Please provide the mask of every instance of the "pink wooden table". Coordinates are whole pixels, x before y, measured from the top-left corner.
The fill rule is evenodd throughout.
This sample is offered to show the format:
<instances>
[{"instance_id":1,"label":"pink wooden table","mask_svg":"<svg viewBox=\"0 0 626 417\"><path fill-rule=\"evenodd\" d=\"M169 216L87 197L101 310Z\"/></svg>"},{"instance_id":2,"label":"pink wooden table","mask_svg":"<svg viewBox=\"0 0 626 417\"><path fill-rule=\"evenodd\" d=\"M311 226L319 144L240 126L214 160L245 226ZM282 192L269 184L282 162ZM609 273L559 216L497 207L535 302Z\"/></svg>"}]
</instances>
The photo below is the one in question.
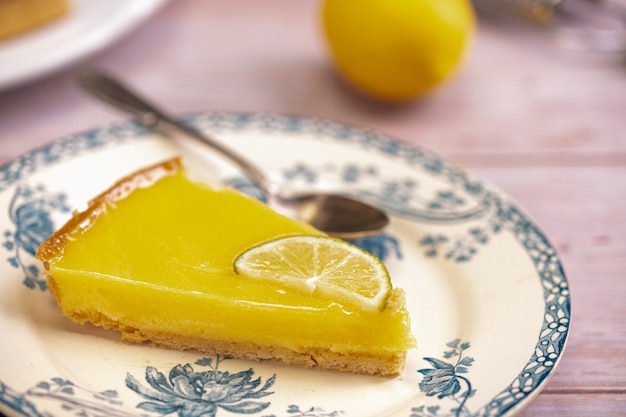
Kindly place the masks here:
<instances>
[{"instance_id":1,"label":"pink wooden table","mask_svg":"<svg viewBox=\"0 0 626 417\"><path fill-rule=\"evenodd\" d=\"M483 19L469 61L458 78L424 101L401 107L390 107L367 101L347 90L331 70L318 27L318 0L247 0L215 1L203 0L180 0L170 3L139 29L87 61L124 77L177 113L218 110L286 112L328 118L376 129L403 140L425 146L456 161L501 187L532 213L561 256L570 281L573 306L573 323L566 353L550 383L521 416L626 416L626 163L626 56L573 52L560 49L543 36ZM53 139L119 120L123 117L82 96L73 83L71 71L65 70L17 89L0 92L0 164Z\"/></svg>"}]
</instances>

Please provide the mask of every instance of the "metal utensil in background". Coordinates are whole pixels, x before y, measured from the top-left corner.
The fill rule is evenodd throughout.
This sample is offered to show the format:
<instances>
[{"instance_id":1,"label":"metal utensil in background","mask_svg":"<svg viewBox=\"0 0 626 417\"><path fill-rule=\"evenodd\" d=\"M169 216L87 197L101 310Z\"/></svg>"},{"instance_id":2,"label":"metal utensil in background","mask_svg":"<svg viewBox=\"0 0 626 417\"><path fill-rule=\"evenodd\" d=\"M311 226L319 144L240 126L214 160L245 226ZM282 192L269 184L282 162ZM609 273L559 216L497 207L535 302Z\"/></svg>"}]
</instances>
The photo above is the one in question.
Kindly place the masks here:
<instances>
[{"instance_id":1,"label":"metal utensil in background","mask_svg":"<svg viewBox=\"0 0 626 417\"><path fill-rule=\"evenodd\" d=\"M271 181L255 164L223 145L216 139L190 126L185 125L144 99L117 80L108 75L93 70L83 69L77 73L78 82L84 91L114 107L125 111L138 118L139 122L151 129L168 137L184 136L200 142L216 151L243 171L260 189L266 197L267 204L283 214L309 223L318 229L336 237L347 239L363 238L379 234L387 225L389 220L386 214L380 210L363 202L336 194L310 192L287 197L281 195L279 187Z\"/></svg>"},{"instance_id":2,"label":"metal utensil in background","mask_svg":"<svg viewBox=\"0 0 626 417\"><path fill-rule=\"evenodd\" d=\"M607 52L621 52L626 50L626 4L615 0L473 0L478 12L487 15L500 17L507 16L517 16L542 28L550 28L553 32L554 38L559 45L565 48L584 51Z\"/></svg>"}]
</instances>

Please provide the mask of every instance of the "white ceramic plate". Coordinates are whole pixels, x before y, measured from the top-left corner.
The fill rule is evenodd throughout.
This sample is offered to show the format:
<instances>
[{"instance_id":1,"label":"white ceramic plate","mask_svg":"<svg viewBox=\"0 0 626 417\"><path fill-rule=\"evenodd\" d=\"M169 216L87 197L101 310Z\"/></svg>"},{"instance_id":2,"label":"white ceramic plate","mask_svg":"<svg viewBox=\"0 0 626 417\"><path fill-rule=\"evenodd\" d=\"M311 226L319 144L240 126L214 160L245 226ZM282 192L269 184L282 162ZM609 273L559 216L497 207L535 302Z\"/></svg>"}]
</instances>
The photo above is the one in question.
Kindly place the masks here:
<instances>
[{"instance_id":1,"label":"white ceramic plate","mask_svg":"<svg viewBox=\"0 0 626 417\"><path fill-rule=\"evenodd\" d=\"M272 114L214 113L187 117L188 122L213 133L260 164L287 187L333 189L368 198L392 212L392 224L384 235L357 243L379 255L388 266L395 285L405 289L418 348L409 352L405 372L398 378L386 379L304 369L276 364L209 358L201 354L122 344L115 333L73 323L62 316L39 274L41 267L32 256L40 242L70 216L70 212L126 174L183 151L192 174L253 190L246 181L202 150L185 145L177 147L130 122L68 137L10 162L0 169L0 330L0 410L10 415L109 416L177 415L181 417L250 414L262 416L407 416L512 416L542 389L561 357L570 327L570 302L568 285L555 251L529 216L500 191L426 150L400 143L378 133L327 121Z\"/></svg>"},{"instance_id":2,"label":"white ceramic plate","mask_svg":"<svg viewBox=\"0 0 626 417\"><path fill-rule=\"evenodd\" d=\"M81 59L104 48L120 38L148 18L164 4L167 0L72 0L70 12L65 16L44 26L8 39L0 41L0 91L10 87L14 87L61 69L75 63Z\"/></svg>"}]
</instances>

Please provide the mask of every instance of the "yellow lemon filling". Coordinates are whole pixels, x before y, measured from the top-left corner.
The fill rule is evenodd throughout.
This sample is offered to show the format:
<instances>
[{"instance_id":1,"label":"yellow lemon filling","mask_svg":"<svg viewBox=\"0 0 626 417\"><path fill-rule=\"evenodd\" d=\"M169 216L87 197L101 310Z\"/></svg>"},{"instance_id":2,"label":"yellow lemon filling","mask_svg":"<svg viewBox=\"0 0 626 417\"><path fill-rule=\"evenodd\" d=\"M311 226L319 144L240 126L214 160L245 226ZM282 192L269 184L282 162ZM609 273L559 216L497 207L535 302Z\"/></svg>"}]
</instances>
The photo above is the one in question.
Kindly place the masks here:
<instances>
[{"instance_id":1,"label":"yellow lemon filling","mask_svg":"<svg viewBox=\"0 0 626 417\"><path fill-rule=\"evenodd\" d=\"M339 354L390 357L403 361L405 351L414 346L402 290L392 289L386 307L382 312L363 311L327 297L312 296L265 280L256 280L234 272L233 261L239 254L259 243L290 235L322 235L311 226L278 214L260 202L230 189L215 190L204 184L192 182L185 174L179 160L175 159L143 170L124 179L92 201L86 211L74 215L72 219L39 248L38 258L44 262L50 289L65 314L78 322L89 321L101 326L121 331L125 340L185 349L190 348L245 358L282 360L291 363L302 363L292 357L327 351ZM320 361L311 356L309 366L334 367L321 365ZM377 371L361 373L394 374L398 372L397 363L394 372ZM245 351L238 355L238 346Z\"/></svg>"}]
</instances>

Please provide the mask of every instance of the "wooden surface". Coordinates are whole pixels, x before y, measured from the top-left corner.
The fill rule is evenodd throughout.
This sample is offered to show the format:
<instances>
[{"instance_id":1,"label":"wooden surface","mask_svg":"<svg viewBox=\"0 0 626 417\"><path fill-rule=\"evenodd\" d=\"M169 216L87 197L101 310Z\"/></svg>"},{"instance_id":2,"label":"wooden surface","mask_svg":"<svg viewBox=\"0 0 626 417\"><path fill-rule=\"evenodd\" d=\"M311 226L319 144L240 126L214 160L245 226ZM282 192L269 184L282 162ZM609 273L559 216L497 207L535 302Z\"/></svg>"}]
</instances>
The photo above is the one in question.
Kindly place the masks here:
<instances>
[{"instance_id":1,"label":"wooden surface","mask_svg":"<svg viewBox=\"0 0 626 417\"><path fill-rule=\"evenodd\" d=\"M178 0L166 6L153 18L121 41L86 61L122 76L171 110L182 113L209 110L276 111L328 118L374 128L408 142L422 145L461 163L505 190L532 214L560 253L570 282L573 306L573 324L565 356L543 393L519 415L524 417L547 416L626 416L626 186L626 55L573 52L557 47L546 34L534 33L513 25L481 19L473 49L460 76L428 98L408 106L392 107L370 102L349 91L335 75L329 63L318 25L318 2L314 0L232 0L228 1ZM124 118L80 95L73 83L71 71L65 70L23 87L0 93L0 164L56 138Z\"/></svg>"}]
</instances>

